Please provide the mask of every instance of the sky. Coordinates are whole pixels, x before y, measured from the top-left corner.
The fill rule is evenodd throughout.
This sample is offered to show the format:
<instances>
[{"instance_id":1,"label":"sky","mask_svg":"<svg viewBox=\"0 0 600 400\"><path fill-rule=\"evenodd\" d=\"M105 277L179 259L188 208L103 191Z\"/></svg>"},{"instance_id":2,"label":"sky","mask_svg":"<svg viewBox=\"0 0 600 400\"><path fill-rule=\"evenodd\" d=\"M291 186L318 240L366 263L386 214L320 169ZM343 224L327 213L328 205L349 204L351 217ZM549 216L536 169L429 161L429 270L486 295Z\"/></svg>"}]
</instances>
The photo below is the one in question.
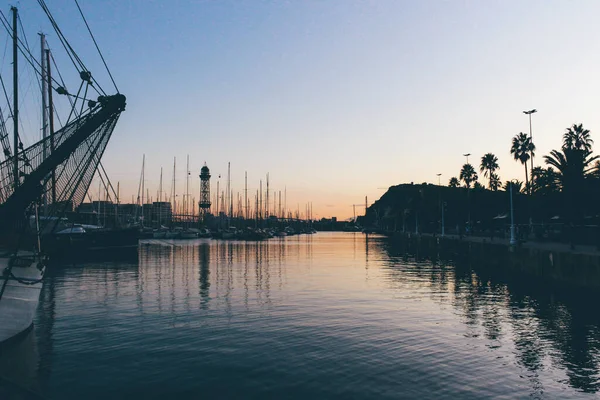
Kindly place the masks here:
<instances>
[{"instance_id":1,"label":"sky","mask_svg":"<svg viewBox=\"0 0 600 400\"><path fill-rule=\"evenodd\" d=\"M524 179L524 168L510 156L510 140L516 133L529 131L528 119L521 111L534 108L533 137L537 147L536 164L541 165L543 155L560 146L562 133L573 123L583 123L597 140L600 127L598 108L600 85L600 28L596 20L600 12L600 1L525 1L358 1L354 0L324 1L223 1L79 0L121 93L127 95L127 104L102 161L113 183L119 182L123 200L137 195L143 153L146 157L146 186L156 200L161 166L164 170L164 191L170 192L174 156L177 160L177 193L185 192L186 156L190 158L190 192L198 201L199 170L206 161L213 175L213 192L218 174L223 189L230 161L233 192L242 191L247 170L249 191L254 194L269 172L271 190L287 190L287 208L305 210L305 204L312 201L314 217L351 218L354 204L373 203L391 184L437 182L439 172L443 184L458 174L468 152L477 168L482 155L490 151L499 158L501 180ZM55 0L47 4L68 39L105 90L115 91L72 0ZM37 32L44 31L65 76L78 78L36 1L17 3L34 54L39 54ZM7 75L10 66L5 49L1 74ZM12 3L5 3L2 10L7 16Z\"/></svg>"}]
</instances>

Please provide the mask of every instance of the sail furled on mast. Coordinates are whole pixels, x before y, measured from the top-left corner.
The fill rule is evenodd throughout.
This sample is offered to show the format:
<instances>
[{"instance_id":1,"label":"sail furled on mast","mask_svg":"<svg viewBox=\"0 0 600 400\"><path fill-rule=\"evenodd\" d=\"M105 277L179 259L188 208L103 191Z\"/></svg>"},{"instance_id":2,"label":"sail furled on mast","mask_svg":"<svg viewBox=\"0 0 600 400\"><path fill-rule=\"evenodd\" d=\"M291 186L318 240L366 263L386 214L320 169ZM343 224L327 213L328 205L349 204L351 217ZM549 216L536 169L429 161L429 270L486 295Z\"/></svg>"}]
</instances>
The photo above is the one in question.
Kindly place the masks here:
<instances>
[{"instance_id":1,"label":"sail furled on mast","mask_svg":"<svg viewBox=\"0 0 600 400\"><path fill-rule=\"evenodd\" d=\"M52 185L46 185L54 170L56 198L48 204L55 214L60 213L64 207L72 207L80 204L83 200L105 149L121 113L125 108L125 96L118 94L111 96L101 96L96 104L92 104L88 111L59 130L54 135L54 151L44 159L43 154L44 146L48 146L49 137L17 153L20 161L19 184L15 186L10 173L11 159L0 163L0 200L0 216L1 221L15 221L23 217L27 208L41 197ZM50 200L53 196L47 196Z\"/></svg>"}]
</instances>

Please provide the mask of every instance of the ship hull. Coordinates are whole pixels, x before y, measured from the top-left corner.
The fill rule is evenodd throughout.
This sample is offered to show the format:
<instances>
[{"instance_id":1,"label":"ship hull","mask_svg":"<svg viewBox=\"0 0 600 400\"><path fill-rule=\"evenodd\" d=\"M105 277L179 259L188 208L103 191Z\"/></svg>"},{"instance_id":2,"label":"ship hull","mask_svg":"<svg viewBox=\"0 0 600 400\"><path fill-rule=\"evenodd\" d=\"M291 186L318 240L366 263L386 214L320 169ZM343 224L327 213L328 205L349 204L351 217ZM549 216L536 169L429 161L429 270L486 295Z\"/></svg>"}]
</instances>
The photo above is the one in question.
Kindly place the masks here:
<instances>
[{"instance_id":1,"label":"ship hull","mask_svg":"<svg viewBox=\"0 0 600 400\"><path fill-rule=\"evenodd\" d=\"M38 263L31 255L32 262L27 266L13 266L12 271L14 278L4 279L0 281L0 290L2 294L0 298L0 343L4 342L28 330L32 325L36 310L39 302L40 294L43 284L41 280L44 270L38 268ZM9 257L2 257L0 260L0 270L5 271L9 264ZM28 283L19 282L16 278Z\"/></svg>"}]
</instances>

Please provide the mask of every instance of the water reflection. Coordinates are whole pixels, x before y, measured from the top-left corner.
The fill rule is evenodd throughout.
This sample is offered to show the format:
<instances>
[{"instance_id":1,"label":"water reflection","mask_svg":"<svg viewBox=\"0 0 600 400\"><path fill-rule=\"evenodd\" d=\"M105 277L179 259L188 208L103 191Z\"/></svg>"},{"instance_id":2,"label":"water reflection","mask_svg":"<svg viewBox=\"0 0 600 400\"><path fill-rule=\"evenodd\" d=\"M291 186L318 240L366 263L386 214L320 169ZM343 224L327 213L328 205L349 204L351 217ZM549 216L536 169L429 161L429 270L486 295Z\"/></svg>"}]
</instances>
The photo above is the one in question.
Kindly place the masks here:
<instances>
[{"instance_id":1,"label":"water reflection","mask_svg":"<svg viewBox=\"0 0 600 400\"><path fill-rule=\"evenodd\" d=\"M587 290L583 291L537 282L532 279L495 270L485 263L473 264L467 259L454 259L438 254L430 254L420 248L411 251L401 246L395 246L388 240L379 243L392 259L402 257L406 260L421 261L415 269L399 265L391 265L395 279L412 282L415 276L422 280L427 276L433 299L443 306L448 300L463 319L466 328L465 335L476 339L481 333L489 342L488 347L492 349L503 346L512 347L518 364L527 370L526 378L530 381L533 396L544 394L544 388L539 379L539 375L555 368L565 373L566 378L557 378L572 387L587 393L597 393L600 388L600 316L595 307L600 299L600 293Z\"/></svg>"},{"instance_id":2,"label":"water reflection","mask_svg":"<svg viewBox=\"0 0 600 400\"><path fill-rule=\"evenodd\" d=\"M53 268L47 276L32 338L34 382L53 398L196 398L201 396L220 398L378 398L388 397L426 398L545 397L583 397L599 393L600 316L592 307L600 298L597 293L571 292L560 288L536 285L530 280L497 272L484 264L448 257L443 253L412 252L378 236L349 233L291 237L260 242L151 240L142 244L135 262L89 262ZM0 353L0 363L8 358Z\"/></svg>"}]
</instances>

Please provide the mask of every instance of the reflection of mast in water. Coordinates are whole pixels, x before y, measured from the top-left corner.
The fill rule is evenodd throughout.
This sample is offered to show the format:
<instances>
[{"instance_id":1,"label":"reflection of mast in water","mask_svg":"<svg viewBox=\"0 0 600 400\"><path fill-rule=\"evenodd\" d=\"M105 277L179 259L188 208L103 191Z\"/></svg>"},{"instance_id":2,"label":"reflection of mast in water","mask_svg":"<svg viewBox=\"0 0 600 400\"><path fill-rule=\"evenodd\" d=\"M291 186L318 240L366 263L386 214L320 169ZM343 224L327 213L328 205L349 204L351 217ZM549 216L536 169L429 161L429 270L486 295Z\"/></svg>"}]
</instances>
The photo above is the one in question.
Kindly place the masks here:
<instances>
[{"instance_id":1,"label":"reflection of mast in water","mask_svg":"<svg viewBox=\"0 0 600 400\"><path fill-rule=\"evenodd\" d=\"M176 267L176 246L172 245L171 247L170 256L171 260L170 264L171 268L171 277L170 282L171 294L170 298L171 304L171 312L173 316L175 313L175 306L176 302L175 293L175 285L176 279L175 275Z\"/></svg>"},{"instance_id":2,"label":"reflection of mast in water","mask_svg":"<svg viewBox=\"0 0 600 400\"><path fill-rule=\"evenodd\" d=\"M244 271L243 275L244 289L244 303L246 311L248 311L248 299L249 295L248 280L249 255L250 247L247 241L244 246L244 250L245 255L244 262Z\"/></svg>"},{"instance_id":3,"label":"reflection of mast in water","mask_svg":"<svg viewBox=\"0 0 600 400\"><path fill-rule=\"evenodd\" d=\"M35 334L42 357L39 361L38 372L41 384L44 386L52 374L54 342L54 327L56 311L56 289L55 276L47 276L41 292L39 307L35 324L35 329L29 335Z\"/></svg>"},{"instance_id":4,"label":"reflection of mast in water","mask_svg":"<svg viewBox=\"0 0 600 400\"><path fill-rule=\"evenodd\" d=\"M270 260L269 251L270 247L269 243L265 243L264 250L265 248L265 262L263 266L265 270L265 290L266 304L271 304L270 293Z\"/></svg>"},{"instance_id":5,"label":"reflection of mast in water","mask_svg":"<svg viewBox=\"0 0 600 400\"><path fill-rule=\"evenodd\" d=\"M199 261L200 265L199 272L199 287L200 305L202 309L207 309L210 298L210 244L205 242L200 244L199 249Z\"/></svg>"},{"instance_id":6,"label":"reflection of mast in water","mask_svg":"<svg viewBox=\"0 0 600 400\"><path fill-rule=\"evenodd\" d=\"M224 256L225 265L226 271L225 293L224 297L227 315L231 315L231 300L232 284L233 276L232 278L233 260L233 244L228 241L227 243L226 252Z\"/></svg>"}]
</instances>

